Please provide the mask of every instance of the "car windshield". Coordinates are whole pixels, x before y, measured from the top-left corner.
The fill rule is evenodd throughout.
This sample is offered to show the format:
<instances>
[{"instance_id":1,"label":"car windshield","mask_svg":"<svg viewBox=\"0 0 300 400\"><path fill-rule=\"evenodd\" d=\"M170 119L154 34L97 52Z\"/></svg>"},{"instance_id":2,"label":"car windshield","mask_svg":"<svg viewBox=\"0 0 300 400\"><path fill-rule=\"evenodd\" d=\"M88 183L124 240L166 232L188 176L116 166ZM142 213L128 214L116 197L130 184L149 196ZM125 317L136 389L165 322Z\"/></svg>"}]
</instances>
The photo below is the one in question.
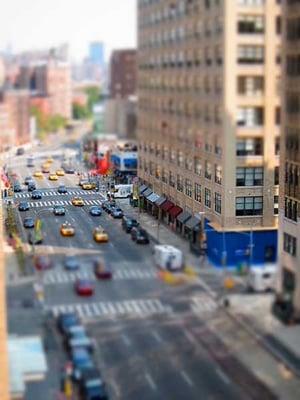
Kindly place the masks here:
<instances>
[{"instance_id":1,"label":"car windshield","mask_svg":"<svg viewBox=\"0 0 300 400\"><path fill-rule=\"evenodd\" d=\"M103 385L103 381L102 383L101 379L91 379L86 382L86 386L87 388L91 388L102 387Z\"/></svg>"}]
</instances>

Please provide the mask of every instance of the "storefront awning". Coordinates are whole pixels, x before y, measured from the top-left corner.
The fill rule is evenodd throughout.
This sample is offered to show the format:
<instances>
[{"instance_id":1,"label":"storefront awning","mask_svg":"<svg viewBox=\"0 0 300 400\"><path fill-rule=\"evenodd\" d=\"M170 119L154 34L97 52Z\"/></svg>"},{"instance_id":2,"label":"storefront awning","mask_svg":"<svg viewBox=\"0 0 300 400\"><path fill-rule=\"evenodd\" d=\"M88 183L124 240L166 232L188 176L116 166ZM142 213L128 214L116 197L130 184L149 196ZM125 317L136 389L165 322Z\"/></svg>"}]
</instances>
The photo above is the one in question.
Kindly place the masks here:
<instances>
[{"instance_id":1,"label":"storefront awning","mask_svg":"<svg viewBox=\"0 0 300 400\"><path fill-rule=\"evenodd\" d=\"M183 224L185 224L191 217L192 219L192 214L187 211L184 211L177 216L177 221Z\"/></svg>"},{"instance_id":2,"label":"storefront awning","mask_svg":"<svg viewBox=\"0 0 300 400\"><path fill-rule=\"evenodd\" d=\"M147 186L143 184L143 185L139 187L139 193L142 194L148 187Z\"/></svg>"},{"instance_id":3,"label":"storefront awning","mask_svg":"<svg viewBox=\"0 0 300 400\"><path fill-rule=\"evenodd\" d=\"M168 212L171 217L175 218L183 211L181 207L177 206L175 206L171 208Z\"/></svg>"},{"instance_id":4,"label":"storefront awning","mask_svg":"<svg viewBox=\"0 0 300 400\"><path fill-rule=\"evenodd\" d=\"M146 198L150 195L152 194L152 190L149 188L148 188L142 193L142 197L143 196Z\"/></svg>"},{"instance_id":5,"label":"storefront awning","mask_svg":"<svg viewBox=\"0 0 300 400\"><path fill-rule=\"evenodd\" d=\"M155 200L158 200L160 196L155 193L150 194L147 198L147 200L153 204L157 201Z\"/></svg>"},{"instance_id":6,"label":"storefront awning","mask_svg":"<svg viewBox=\"0 0 300 400\"><path fill-rule=\"evenodd\" d=\"M157 206L161 206L166 200L167 202L167 200L165 196L160 196L155 202L155 203Z\"/></svg>"},{"instance_id":7,"label":"storefront awning","mask_svg":"<svg viewBox=\"0 0 300 400\"><path fill-rule=\"evenodd\" d=\"M163 211L168 212L168 210L172 208L173 206L174 208L174 203L173 203L169 200L168 200L164 202L160 207Z\"/></svg>"},{"instance_id":8,"label":"storefront awning","mask_svg":"<svg viewBox=\"0 0 300 400\"><path fill-rule=\"evenodd\" d=\"M185 226L189 229L194 230L199 224L200 226L201 221L200 219L195 217L194 215L193 217L186 221Z\"/></svg>"}]
</instances>

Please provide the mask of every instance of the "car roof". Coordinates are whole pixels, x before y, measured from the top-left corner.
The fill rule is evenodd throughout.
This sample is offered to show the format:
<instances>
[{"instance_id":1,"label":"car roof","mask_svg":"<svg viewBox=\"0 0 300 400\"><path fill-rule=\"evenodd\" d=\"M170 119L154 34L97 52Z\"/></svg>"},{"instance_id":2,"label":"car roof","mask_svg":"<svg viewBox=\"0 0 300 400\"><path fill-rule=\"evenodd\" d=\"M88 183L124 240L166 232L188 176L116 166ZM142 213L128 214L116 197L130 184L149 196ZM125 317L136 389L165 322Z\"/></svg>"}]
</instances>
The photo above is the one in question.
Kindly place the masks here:
<instances>
[{"instance_id":1,"label":"car roof","mask_svg":"<svg viewBox=\"0 0 300 400\"><path fill-rule=\"evenodd\" d=\"M82 373L82 379L88 381L86 380L99 379L102 381L100 372L97 368L93 367L85 369Z\"/></svg>"}]
</instances>

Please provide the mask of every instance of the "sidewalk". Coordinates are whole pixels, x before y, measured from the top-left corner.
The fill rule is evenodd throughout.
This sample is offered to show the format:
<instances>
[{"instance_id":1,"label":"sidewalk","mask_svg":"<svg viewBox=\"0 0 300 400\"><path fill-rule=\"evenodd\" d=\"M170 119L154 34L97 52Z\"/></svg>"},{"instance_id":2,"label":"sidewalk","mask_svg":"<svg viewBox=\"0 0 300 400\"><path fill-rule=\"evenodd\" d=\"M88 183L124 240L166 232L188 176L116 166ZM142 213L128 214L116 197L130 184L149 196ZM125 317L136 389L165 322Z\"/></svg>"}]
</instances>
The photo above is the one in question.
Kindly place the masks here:
<instances>
[{"instance_id":1,"label":"sidewalk","mask_svg":"<svg viewBox=\"0 0 300 400\"><path fill-rule=\"evenodd\" d=\"M296 375L300 378L300 325L296 326L285 326L274 317L271 312L272 294L248 294L245 290L244 292L231 294L228 296L230 300L230 307L227 311L229 316L239 322L240 326L253 336L273 357L281 362ZM136 218L147 231L155 242L173 245L181 250L185 256L186 264L196 269L199 274L199 279L206 284L202 286L208 286L209 292L213 294L214 285L217 279L220 283L220 289L223 285L223 271L214 267L205 259L193 255L190 251L188 242L163 224L158 228L157 220L148 214L144 212L139 213L138 209L131 206L128 201L120 201L120 205L126 214ZM206 280L208 276L212 280ZM241 284L244 278L240 278Z\"/></svg>"}]
</instances>

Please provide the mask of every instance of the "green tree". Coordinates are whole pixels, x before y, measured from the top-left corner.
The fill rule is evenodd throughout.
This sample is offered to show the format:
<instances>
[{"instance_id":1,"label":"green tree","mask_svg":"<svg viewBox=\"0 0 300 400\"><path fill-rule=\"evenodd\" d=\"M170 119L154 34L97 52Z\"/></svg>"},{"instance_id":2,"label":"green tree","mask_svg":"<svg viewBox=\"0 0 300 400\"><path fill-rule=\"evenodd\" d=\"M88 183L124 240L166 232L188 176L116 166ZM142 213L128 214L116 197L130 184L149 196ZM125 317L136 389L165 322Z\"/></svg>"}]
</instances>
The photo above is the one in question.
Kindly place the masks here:
<instances>
[{"instance_id":1,"label":"green tree","mask_svg":"<svg viewBox=\"0 0 300 400\"><path fill-rule=\"evenodd\" d=\"M87 106L84 106L80 104L76 103L74 103L73 106L73 118L77 120L86 119L90 117L91 115L91 114Z\"/></svg>"},{"instance_id":2,"label":"green tree","mask_svg":"<svg viewBox=\"0 0 300 400\"><path fill-rule=\"evenodd\" d=\"M92 112L94 104L95 104L101 100L100 88L96 86L89 86L91 87L87 87L85 91L88 97L88 109L91 113Z\"/></svg>"}]
</instances>

